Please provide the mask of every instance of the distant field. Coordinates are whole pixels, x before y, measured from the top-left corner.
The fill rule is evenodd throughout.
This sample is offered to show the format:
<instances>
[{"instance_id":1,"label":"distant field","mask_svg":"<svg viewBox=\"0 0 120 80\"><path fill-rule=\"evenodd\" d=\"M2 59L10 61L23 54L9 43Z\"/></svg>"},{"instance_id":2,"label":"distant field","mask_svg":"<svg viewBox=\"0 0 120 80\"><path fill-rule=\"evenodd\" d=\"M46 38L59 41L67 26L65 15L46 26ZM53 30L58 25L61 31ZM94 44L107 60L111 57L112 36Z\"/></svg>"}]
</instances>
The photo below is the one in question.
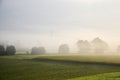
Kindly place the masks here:
<instances>
[{"instance_id":1,"label":"distant field","mask_svg":"<svg viewBox=\"0 0 120 80\"><path fill-rule=\"evenodd\" d=\"M105 79L98 79L94 76L91 75L93 75L100 74L103 76L105 75L102 73L110 73L117 72L119 73L114 73L114 76L110 75L112 74L108 75L111 76L114 78L114 77L116 74L119 78L120 72L120 56L114 55L58 55L55 56L51 55L48 56L44 55L40 56L34 55L17 55L13 56L0 56L0 80L68 80L91 80L114 80L112 79L107 78L109 77L105 77ZM85 77L86 76L92 76L91 78L87 77L87 79ZM100 75L96 75L98 76ZM97 77L99 78L101 77ZM116 79L118 80L118 78Z\"/></svg>"},{"instance_id":2,"label":"distant field","mask_svg":"<svg viewBox=\"0 0 120 80\"><path fill-rule=\"evenodd\" d=\"M105 63L116 64L120 64L120 55L95 55L91 54L93 55L62 55L56 56L58 55L52 56L37 56L33 58L40 60L38 59L44 59L55 60L59 60L63 61L63 60L67 61L71 61L84 62L89 62L87 63L92 62L96 63L94 62L101 63Z\"/></svg>"}]
</instances>

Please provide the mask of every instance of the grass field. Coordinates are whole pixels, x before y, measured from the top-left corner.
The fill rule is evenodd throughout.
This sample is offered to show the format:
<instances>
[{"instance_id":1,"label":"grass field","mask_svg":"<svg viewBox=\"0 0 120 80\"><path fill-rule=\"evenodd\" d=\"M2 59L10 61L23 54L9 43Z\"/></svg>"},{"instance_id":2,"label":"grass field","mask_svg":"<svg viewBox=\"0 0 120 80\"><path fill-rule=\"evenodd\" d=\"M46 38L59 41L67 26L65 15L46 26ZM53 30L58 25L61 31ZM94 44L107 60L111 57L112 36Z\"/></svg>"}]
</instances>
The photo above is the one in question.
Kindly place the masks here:
<instances>
[{"instance_id":1,"label":"grass field","mask_svg":"<svg viewBox=\"0 0 120 80\"><path fill-rule=\"evenodd\" d=\"M101 74L90 76L81 77L70 79L67 80L120 80L120 72L115 72L113 73L107 73Z\"/></svg>"},{"instance_id":2,"label":"grass field","mask_svg":"<svg viewBox=\"0 0 120 80\"><path fill-rule=\"evenodd\" d=\"M1 56L0 59L0 80L119 80L120 72L120 56L110 55L71 55L53 56L41 56L23 55L17 55L13 56Z\"/></svg>"}]
</instances>

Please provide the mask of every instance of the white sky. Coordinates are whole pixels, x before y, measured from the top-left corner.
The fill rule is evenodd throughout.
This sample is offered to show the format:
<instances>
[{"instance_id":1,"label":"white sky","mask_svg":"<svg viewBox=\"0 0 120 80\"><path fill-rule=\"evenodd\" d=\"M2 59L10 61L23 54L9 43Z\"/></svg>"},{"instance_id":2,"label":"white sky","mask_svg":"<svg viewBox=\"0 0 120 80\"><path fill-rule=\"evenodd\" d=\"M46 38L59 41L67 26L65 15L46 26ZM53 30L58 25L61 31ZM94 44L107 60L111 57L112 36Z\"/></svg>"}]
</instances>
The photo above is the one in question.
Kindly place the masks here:
<instances>
[{"instance_id":1,"label":"white sky","mask_svg":"<svg viewBox=\"0 0 120 80\"><path fill-rule=\"evenodd\" d=\"M86 39L90 41L94 38L96 37L100 37L111 45L116 46L120 43L120 15L120 1L118 0L1 0L0 7L0 38L1 42L3 41L7 41L11 44L13 44L20 40L21 44L27 47L37 46L40 45L40 46L44 46L50 51L56 51L59 45L63 43L69 44L72 49L74 45L75 46L76 41L80 39Z\"/></svg>"}]
</instances>

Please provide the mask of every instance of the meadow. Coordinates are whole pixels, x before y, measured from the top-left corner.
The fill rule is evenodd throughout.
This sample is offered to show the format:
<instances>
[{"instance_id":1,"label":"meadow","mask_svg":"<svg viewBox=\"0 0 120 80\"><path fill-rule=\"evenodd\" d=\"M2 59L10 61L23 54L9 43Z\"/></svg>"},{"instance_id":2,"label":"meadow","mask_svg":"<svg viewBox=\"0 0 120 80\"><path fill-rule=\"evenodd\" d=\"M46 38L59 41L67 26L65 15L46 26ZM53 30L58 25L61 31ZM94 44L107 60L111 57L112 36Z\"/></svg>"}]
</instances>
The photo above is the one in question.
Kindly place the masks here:
<instances>
[{"instance_id":1,"label":"meadow","mask_svg":"<svg viewBox=\"0 0 120 80\"><path fill-rule=\"evenodd\" d=\"M0 56L0 80L119 80L120 78L120 55L53 55L48 55L50 56L44 55L39 56L37 55L16 55L12 56Z\"/></svg>"},{"instance_id":2,"label":"meadow","mask_svg":"<svg viewBox=\"0 0 120 80\"><path fill-rule=\"evenodd\" d=\"M70 80L120 80L120 72L116 72L112 73L107 73L99 74L91 76L80 77L71 79L67 79Z\"/></svg>"}]
</instances>

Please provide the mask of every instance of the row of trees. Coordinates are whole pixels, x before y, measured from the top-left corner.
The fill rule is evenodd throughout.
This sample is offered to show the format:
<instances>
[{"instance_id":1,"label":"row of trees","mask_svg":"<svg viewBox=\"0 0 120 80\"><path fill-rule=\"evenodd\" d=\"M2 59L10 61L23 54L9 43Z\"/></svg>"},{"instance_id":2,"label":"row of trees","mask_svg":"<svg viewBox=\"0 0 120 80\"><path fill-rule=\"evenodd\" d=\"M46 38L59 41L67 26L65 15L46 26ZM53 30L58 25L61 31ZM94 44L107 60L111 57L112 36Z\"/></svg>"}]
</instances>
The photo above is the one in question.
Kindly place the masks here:
<instances>
[{"instance_id":1,"label":"row of trees","mask_svg":"<svg viewBox=\"0 0 120 80\"><path fill-rule=\"evenodd\" d=\"M86 40L78 40L77 42L77 46L80 54L81 53L92 53L90 52L95 53L103 53L107 51L109 47L107 43L99 38L98 36L97 38L96 38L92 41L90 42ZM70 51L70 49L68 45L66 44L62 44L59 46L58 53L63 54L69 53ZM44 47L38 47L40 48L35 47L33 48L32 49L31 54L45 54L46 51ZM120 46L118 46L117 52L120 52Z\"/></svg>"},{"instance_id":2,"label":"row of trees","mask_svg":"<svg viewBox=\"0 0 120 80\"><path fill-rule=\"evenodd\" d=\"M14 55L16 53L16 49L15 48L13 45L5 47L7 48L5 49L6 48L2 45L0 45L0 55Z\"/></svg>"},{"instance_id":3,"label":"row of trees","mask_svg":"<svg viewBox=\"0 0 120 80\"><path fill-rule=\"evenodd\" d=\"M31 54L33 55L44 54L46 53L46 49L43 47L33 47L31 50ZM69 46L67 44L63 44L59 46L59 48L58 52L62 54L69 53Z\"/></svg>"},{"instance_id":4,"label":"row of trees","mask_svg":"<svg viewBox=\"0 0 120 80\"><path fill-rule=\"evenodd\" d=\"M78 40L77 44L78 50L79 48L79 53L88 53L92 52L97 53L104 53L108 48L108 44L104 41L99 38L95 38L92 42L88 42L87 40ZM60 45L59 49L59 53L69 53L69 49L70 50L68 45L67 44L63 44L61 45ZM120 47L119 48L120 50Z\"/></svg>"},{"instance_id":5,"label":"row of trees","mask_svg":"<svg viewBox=\"0 0 120 80\"><path fill-rule=\"evenodd\" d=\"M43 47L33 47L31 50L31 54L33 55L44 54L46 53L46 49ZM60 45L59 49L59 53L64 54L65 53L69 53L69 46L67 44L63 44L61 45Z\"/></svg>"},{"instance_id":6,"label":"row of trees","mask_svg":"<svg viewBox=\"0 0 120 80\"><path fill-rule=\"evenodd\" d=\"M77 46L80 54L81 53L88 53L92 52L97 53L104 53L106 50L107 52L107 50L109 47L107 43L99 38L95 38L94 40L90 42L86 40L78 40L77 42ZM11 45L12 46L7 46L5 49L3 45L0 45L0 55L14 55L16 52L15 46ZM46 53L46 49L43 47L34 47L31 49L31 53L32 55L37 54L45 54ZM71 52L70 51L70 49L68 45L67 44L63 44L59 46L58 53L63 54ZM118 46L117 52L120 52L120 46ZM28 50L27 53L28 54L29 54Z\"/></svg>"},{"instance_id":7,"label":"row of trees","mask_svg":"<svg viewBox=\"0 0 120 80\"><path fill-rule=\"evenodd\" d=\"M92 51L96 53L104 53L108 48L109 47L107 43L99 38L95 38L92 42L88 42L87 40L83 41L84 40L79 40L77 43L78 48L80 53L88 53Z\"/></svg>"}]
</instances>

